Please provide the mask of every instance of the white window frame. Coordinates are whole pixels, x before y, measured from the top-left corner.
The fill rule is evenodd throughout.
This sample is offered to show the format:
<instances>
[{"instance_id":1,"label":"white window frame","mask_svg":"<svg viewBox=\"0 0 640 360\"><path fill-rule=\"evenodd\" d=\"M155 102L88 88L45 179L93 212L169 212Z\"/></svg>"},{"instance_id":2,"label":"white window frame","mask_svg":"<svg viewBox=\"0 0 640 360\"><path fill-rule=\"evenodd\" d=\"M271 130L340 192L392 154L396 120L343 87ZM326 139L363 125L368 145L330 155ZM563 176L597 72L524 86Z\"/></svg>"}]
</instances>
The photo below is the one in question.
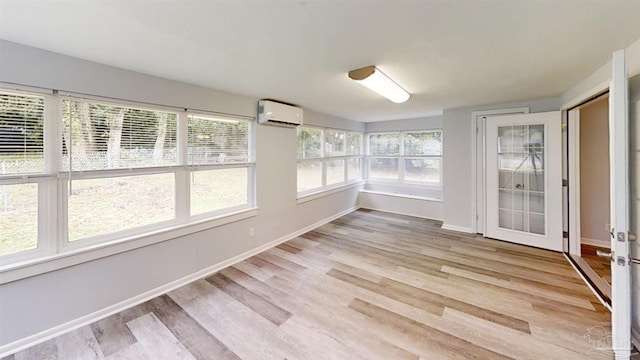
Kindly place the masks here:
<instances>
[{"instance_id":1,"label":"white window frame","mask_svg":"<svg viewBox=\"0 0 640 360\"><path fill-rule=\"evenodd\" d=\"M44 126L44 173L0 176L0 185L37 183L38 187L38 231L37 248L0 256L0 284L26 277L148 245L254 216L258 213L255 203L255 173L254 132L255 122L253 118L201 111L193 112L188 110L124 101L117 101L91 97L89 101L110 105L160 111L170 111L178 114L176 134L177 165L126 169L93 170L75 171L61 170L59 156L62 146L62 100L87 101L86 97L59 95L52 91L47 94L37 91L7 89L3 87L1 91L20 95L45 97ZM74 180L122 177L154 174L173 174L175 181L175 211L173 219L111 233L89 237L72 241L68 241L68 179ZM248 125L248 162L202 165L189 165L187 157L187 129L188 116L192 114L203 115L226 119L246 121ZM189 174L194 171L226 169L247 168L247 203L231 207L194 215L190 214L190 199Z\"/></svg>"},{"instance_id":2,"label":"white window frame","mask_svg":"<svg viewBox=\"0 0 640 360\"><path fill-rule=\"evenodd\" d=\"M411 188L425 188L437 190L442 190L443 168L443 152L441 148L440 155L405 155L405 143L404 138L406 133L440 133L441 139L444 132L440 129L425 129L423 130L389 131L379 132L370 132L366 134L366 179L367 183L391 184L401 184ZM424 159L429 160L433 159L439 161L439 178L438 182L422 181L413 181L405 179L405 170L406 164L405 160L410 160L412 159ZM371 135L382 135L385 134L398 134L399 148L399 155L375 155L371 154L371 150L370 141ZM375 158L386 158L398 160L398 179L370 178L370 160Z\"/></svg>"},{"instance_id":3,"label":"white window frame","mask_svg":"<svg viewBox=\"0 0 640 360\"><path fill-rule=\"evenodd\" d=\"M315 129L321 131L320 143L321 145L319 157L301 159L297 158L297 169L300 164L307 162L321 162L322 165L321 186L319 187L297 192L299 201L303 199L311 199L316 198L318 194L329 194L346 187L363 184L364 180L364 140L365 134L361 132L341 129L314 126L310 125L303 125L298 128L297 137L302 129L307 128ZM330 156L326 155L325 143L325 136L327 131L341 132L344 133L344 137L345 155ZM335 160L342 160L344 164L343 182L327 185L327 163ZM359 155L346 155L347 137L348 133L357 134L361 136ZM360 178L349 180L348 167L348 161L353 159L358 159L360 164Z\"/></svg>"}]
</instances>

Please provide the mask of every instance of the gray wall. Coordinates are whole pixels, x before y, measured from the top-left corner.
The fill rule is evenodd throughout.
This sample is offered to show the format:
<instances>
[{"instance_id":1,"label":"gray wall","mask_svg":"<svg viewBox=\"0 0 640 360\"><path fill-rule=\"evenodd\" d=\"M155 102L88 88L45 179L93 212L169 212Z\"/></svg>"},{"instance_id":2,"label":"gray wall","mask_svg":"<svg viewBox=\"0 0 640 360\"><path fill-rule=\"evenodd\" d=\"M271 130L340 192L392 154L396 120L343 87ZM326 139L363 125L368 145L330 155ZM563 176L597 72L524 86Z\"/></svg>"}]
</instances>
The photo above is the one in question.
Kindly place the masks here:
<instances>
[{"instance_id":1,"label":"gray wall","mask_svg":"<svg viewBox=\"0 0 640 360\"><path fill-rule=\"evenodd\" d=\"M531 113L560 110L560 98L546 98L542 99L505 104L487 105L445 110L443 116L443 134L444 138L443 157L444 168L443 191L444 204L443 223L450 226L471 231L472 225L471 221L472 215L475 210L471 208L472 164L475 160L472 156L471 150L472 133L475 136L471 120L471 112L478 111L522 107L529 107Z\"/></svg>"},{"instance_id":2,"label":"gray wall","mask_svg":"<svg viewBox=\"0 0 640 360\"><path fill-rule=\"evenodd\" d=\"M442 129L442 124L443 116L432 116L428 117L387 121L374 122L366 123L366 131L369 132L402 131L438 129Z\"/></svg>"},{"instance_id":3,"label":"gray wall","mask_svg":"<svg viewBox=\"0 0 640 360\"><path fill-rule=\"evenodd\" d=\"M258 213L255 217L108 257L0 285L0 346L78 318L133 297L216 264L331 217L356 206L358 193L357 187L298 205L296 198L296 129L258 125L256 129L256 186ZM0 40L0 81L152 103L249 116L255 116L257 99L221 92L84 61ZM305 110L305 122L314 125L365 131L364 124L336 118ZM249 227L255 227L255 237L249 237Z\"/></svg>"}]
</instances>

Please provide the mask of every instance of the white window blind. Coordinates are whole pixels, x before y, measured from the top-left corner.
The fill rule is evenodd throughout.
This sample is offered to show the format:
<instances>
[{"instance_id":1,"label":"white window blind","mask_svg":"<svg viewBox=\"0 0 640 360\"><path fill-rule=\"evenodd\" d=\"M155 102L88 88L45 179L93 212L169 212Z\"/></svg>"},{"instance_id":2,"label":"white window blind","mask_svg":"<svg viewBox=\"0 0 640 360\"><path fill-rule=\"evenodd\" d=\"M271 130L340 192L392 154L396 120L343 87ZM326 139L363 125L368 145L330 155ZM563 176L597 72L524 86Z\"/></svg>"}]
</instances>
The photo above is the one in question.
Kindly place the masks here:
<instances>
[{"instance_id":1,"label":"white window blind","mask_svg":"<svg viewBox=\"0 0 640 360\"><path fill-rule=\"evenodd\" d=\"M104 104L79 100L65 100L62 104L63 120L61 170L67 171L100 170L175 165L177 161L176 140L177 114L168 112Z\"/></svg>"},{"instance_id":2,"label":"white window blind","mask_svg":"<svg viewBox=\"0 0 640 360\"><path fill-rule=\"evenodd\" d=\"M409 156L417 155L418 156L442 156L442 131L426 131L424 132L408 132L404 134L404 155Z\"/></svg>"},{"instance_id":3,"label":"white window blind","mask_svg":"<svg viewBox=\"0 0 640 360\"><path fill-rule=\"evenodd\" d=\"M387 156L400 155L400 133L379 133L375 134L369 134L369 147L370 155L378 155Z\"/></svg>"},{"instance_id":4,"label":"white window blind","mask_svg":"<svg viewBox=\"0 0 640 360\"><path fill-rule=\"evenodd\" d=\"M30 95L0 92L0 175L11 174L19 174L40 173L44 172L44 149L43 145L44 117L44 98Z\"/></svg>"},{"instance_id":5,"label":"white window blind","mask_svg":"<svg viewBox=\"0 0 640 360\"><path fill-rule=\"evenodd\" d=\"M189 164L194 165L224 163L236 163L249 162L249 122L244 120L238 120L212 117L201 115L189 115L188 120L188 142Z\"/></svg>"}]
</instances>

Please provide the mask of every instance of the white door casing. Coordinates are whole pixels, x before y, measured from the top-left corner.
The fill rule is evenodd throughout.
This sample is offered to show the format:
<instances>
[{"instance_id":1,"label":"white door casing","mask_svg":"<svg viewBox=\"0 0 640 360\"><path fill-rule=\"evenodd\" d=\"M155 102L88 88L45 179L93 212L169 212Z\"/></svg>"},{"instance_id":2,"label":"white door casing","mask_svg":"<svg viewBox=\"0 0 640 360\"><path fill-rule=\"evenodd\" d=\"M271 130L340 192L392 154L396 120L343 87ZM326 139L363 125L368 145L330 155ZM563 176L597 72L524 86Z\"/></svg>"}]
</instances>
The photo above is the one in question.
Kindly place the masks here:
<instances>
[{"instance_id":1,"label":"white door casing","mask_svg":"<svg viewBox=\"0 0 640 360\"><path fill-rule=\"evenodd\" d=\"M561 131L561 112L551 112L493 117L486 118L486 132L485 165L486 169L485 236L493 238L562 252L562 200ZM527 139L536 135L537 142L531 142ZM523 134L524 138L520 138L510 134ZM502 150L499 149L499 141L502 142Z\"/></svg>"},{"instance_id":2,"label":"white door casing","mask_svg":"<svg viewBox=\"0 0 640 360\"><path fill-rule=\"evenodd\" d=\"M613 53L612 66L612 79L610 87L609 109L610 163L610 198L611 224L612 228L611 239L612 260L611 264L612 280L612 346L616 359L629 359L631 348L631 285L629 247L628 239L629 231L629 164L629 111L628 102L629 98L627 72L625 61L625 50L620 50Z\"/></svg>"},{"instance_id":3,"label":"white door casing","mask_svg":"<svg viewBox=\"0 0 640 360\"><path fill-rule=\"evenodd\" d=\"M472 136L471 143L472 141L472 181L471 198L473 211L471 220L472 226L472 232L484 234L484 229L485 185L485 168L484 164L485 138L485 119L490 116L499 116L521 114L529 114L529 107L521 107L519 108L496 109L490 110L476 111L472 112L472 128L475 128L475 132Z\"/></svg>"}]
</instances>

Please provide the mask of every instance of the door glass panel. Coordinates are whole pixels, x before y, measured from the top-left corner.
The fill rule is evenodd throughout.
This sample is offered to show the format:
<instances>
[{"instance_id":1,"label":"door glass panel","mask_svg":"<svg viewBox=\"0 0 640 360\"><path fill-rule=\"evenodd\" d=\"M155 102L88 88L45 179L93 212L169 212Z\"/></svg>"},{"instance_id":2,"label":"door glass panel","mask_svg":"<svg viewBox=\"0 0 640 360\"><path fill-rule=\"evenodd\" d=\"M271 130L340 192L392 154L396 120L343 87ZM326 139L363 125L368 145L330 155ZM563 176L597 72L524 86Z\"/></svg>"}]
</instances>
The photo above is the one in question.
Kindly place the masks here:
<instances>
[{"instance_id":1,"label":"door glass panel","mask_svg":"<svg viewBox=\"0 0 640 360\"><path fill-rule=\"evenodd\" d=\"M534 125L502 126L498 127L498 143L499 215L499 228L543 235L546 235L545 219L546 213L545 209L544 164L545 155L544 140L544 124Z\"/></svg>"}]
</instances>

